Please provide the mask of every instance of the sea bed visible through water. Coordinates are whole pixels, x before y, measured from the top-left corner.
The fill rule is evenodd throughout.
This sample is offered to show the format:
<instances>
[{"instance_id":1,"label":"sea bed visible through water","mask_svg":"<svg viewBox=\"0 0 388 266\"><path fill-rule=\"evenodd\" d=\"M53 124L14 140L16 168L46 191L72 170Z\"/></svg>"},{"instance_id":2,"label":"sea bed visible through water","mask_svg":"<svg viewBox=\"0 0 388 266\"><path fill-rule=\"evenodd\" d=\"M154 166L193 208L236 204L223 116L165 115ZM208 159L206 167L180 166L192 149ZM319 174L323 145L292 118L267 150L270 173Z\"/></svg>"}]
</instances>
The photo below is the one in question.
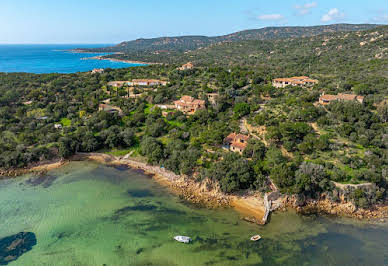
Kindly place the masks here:
<instances>
[{"instance_id":1,"label":"sea bed visible through water","mask_svg":"<svg viewBox=\"0 0 388 266\"><path fill-rule=\"evenodd\" d=\"M48 172L46 176L25 175L14 179L0 180L0 215L1 219L0 239L22 232L32 232L36 238L36 245L8 265L253 265L257 264L272 265L382 265L388 263L388 225L377 225L348 219L317 216L302 216L290 211L272 214L269 225L260 226L244 222L233 209L220 209L210 210L192 205L169 193L167 189L154 182L150 177L134 170L107 166L92 162L70 162L60 168ZM192 244L184 245L173 240L174 235L188 235L194 240ZM261 234L262 240L253 243L248 239L255 234Z\"/></svg>"}]
</instances>

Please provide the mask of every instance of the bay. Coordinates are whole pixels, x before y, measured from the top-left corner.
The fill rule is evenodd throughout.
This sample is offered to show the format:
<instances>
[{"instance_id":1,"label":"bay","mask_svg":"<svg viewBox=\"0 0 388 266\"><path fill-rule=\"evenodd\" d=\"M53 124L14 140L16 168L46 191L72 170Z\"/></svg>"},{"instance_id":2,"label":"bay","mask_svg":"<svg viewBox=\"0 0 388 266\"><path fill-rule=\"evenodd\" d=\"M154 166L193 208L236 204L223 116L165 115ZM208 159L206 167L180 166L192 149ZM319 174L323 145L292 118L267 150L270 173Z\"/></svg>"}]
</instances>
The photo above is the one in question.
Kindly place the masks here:
<instances>
[{"instance_id":1,"label":"bay","mask_svg":"<svg viewBox=\"0 0 388 266\"><path fill-rule=\"evenodd\" d=\"M210 210L193 205L173 195L165 188L156 183L149 177L131 169L110 167L91 162L73 162L61 168L49 172L47 176L42 177L30 175L0 181L0 239L22 232L32 232L36 237L36 245L8 265L383 265L388 263L388 226L384 224L374 224L348 219L320 216L301 216L292 211L282 212L272 214L269 225L263 226L253 225L241 220L238 213L231 209L220 209ZM187 235L193 238L193 243L186 245L173 240L174 235ZM263 238L257 242L250 242L249 237L259 233Z\"/></svg>"},{"instance_id":2,"label":"bay","mask_svg":"<svg viewBox=\"0 0 388 266\"><path fill-rule=\"evenodd\" d=\"M67 51L76 48L92 48L108 46L108 44L104 45L98 44L72 44L28 45L16 45L0 45L0 72L24 72L41 74L39 73L66 73L85 72L97 68L119 68L139 66L141 64L133 64L122 62L115 62L107 60L83 60L83 58L96 56L99 55L105 55L100 53L78 53Z\"/></svg>"}]
</instances>

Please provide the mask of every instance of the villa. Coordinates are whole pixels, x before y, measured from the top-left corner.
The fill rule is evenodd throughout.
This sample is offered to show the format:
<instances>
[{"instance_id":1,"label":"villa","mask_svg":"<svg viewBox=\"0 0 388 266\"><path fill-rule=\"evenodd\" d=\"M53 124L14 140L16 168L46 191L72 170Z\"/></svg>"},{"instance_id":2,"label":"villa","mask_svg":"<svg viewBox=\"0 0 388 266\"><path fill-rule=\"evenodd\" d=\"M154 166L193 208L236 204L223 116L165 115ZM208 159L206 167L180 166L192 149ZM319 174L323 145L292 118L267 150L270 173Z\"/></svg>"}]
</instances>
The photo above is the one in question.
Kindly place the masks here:
<instances>
[{"instance_id":1,"label":"villa","mask_svg":"<svg viewBox=\"0 0 388 266\"><path fill-rule=\"evenodd\" d=\"M319 104L324 105L330 104L333 101L357 101L362 104L364 100L364 96L361 96L353 94L343 94L341 93L336 95L326 94L323 93L320 97L319 100Z\"/></svg>"},{"instance_id":2,"label":"villa","mask_svg":"<svg viewBox=\"0 0 388 266\"><path fill-rule=\"evenodd\" d=\"M93 74L99 73L103 73L104 71L105 70L101 68L99 69L94 69L90 72Z\"/></svg>"},{"instance_id":3,"label":"villa","mask_svg":"<svg viewBox=\"0 0 388 266\"><path fill-rule=\"evenodd\" d=\"M306 76L299 76L301 77L282 78L277 78L272 81L273 88L274 87L279 88L283 88L290 85L293 86L313 86L318 83L318 80L312 79Z\"/></svg>"},{"instance_id":4,"label":"villa","mask_svg":"<svg viewBox=\"0 0 388 266\"><path fill-rule=\"evenodd\" d=\"M194 68L194 66L192 62L189 62L185 64L178 68L178 70L184 71L185 70L189 70Z\"/></svg>"},{"instance_id":5,"label":"villa","mask_svg":"<svg viewBox=\"0 0 388 266\"><path fill-rule=\"evenodd\" d=\"M181 99L174 102L175 108L176 109L186 114L194 114L197 110L201 109L205 109L205 101L203 100L196 99L190 96L184 95L186 96L182 96Z\"/></svg>"},{"instance_id":6,"label":"villa","mask_svg":"<svg viewBox=\"0 0 388 266\"><path fill-rule=\"evenodd\" d=\"M233 132L226 137L223 142L223 148L233 152L238 152L241 154L245 149L248 143L248 140L251 138L247 135L241 134L237 134Z\"/></svg>"}]
</instances>

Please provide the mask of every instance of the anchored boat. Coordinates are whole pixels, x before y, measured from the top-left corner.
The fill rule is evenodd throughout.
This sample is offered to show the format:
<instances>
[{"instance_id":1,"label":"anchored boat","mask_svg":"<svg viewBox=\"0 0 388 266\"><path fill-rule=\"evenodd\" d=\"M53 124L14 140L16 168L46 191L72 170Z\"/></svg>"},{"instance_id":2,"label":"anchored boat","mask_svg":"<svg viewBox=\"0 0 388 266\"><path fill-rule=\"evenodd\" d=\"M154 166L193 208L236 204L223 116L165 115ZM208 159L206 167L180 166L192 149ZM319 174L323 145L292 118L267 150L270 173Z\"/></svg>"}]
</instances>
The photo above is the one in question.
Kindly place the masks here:
<instances>
[{"instance_id":1,"label":"anchored boat","mask_svg":"<svg viewBox=\"0 0 388 266\"><path fill-rule=\"evenodd\" d=\"M187 244L191 242L193 240L189 237L185 236L175 236L174 239L179 242Z\"/></svg>"},{"instance_id":2,"label":"anchored boat","mask_svg":"<svg viewBox=\"0 0 388 266\"><path fill-rule=\"evenodd\" d=\"M249 239L252 241L257 241L261 239L261 236L260 235L257 235L253 236Z\"/></svg>"}]
</instances>

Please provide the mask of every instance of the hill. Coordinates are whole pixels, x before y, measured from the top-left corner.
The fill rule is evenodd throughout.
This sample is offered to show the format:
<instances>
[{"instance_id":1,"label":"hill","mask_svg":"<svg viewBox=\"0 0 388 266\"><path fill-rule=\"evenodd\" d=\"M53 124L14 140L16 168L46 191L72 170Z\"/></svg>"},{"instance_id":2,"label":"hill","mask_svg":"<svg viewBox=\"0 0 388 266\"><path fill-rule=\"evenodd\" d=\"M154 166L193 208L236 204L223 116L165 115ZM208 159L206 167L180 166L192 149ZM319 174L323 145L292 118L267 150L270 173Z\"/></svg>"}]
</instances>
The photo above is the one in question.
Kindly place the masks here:
<instances>
[{"instance_id":1,"label":"hill","mask_svg":"<svg viewBox=\"0 0 388 266\"><path fill-rule=\"evenodd\" d=\"M388 26L382 26L370 30L353 32L330 33L309 37L273 40L252 40L236 42L227 42L212 44L206 47L184 52L172 52L156 54L152 52L135 52L124 54L108 55L112 58L175 64L180 64L190 61L197 66L204 66L208 65L224 67L232 67L237 66L254 67L267 75L275 77L280 74L285 76L292 75L313 75L321 80L326 79L333 81L349 80L366 82L374 87L379 86L387 82L388 72Z\"/></svg>"},{"instance_id":2,"label":"hill","mask_svg":"<svg viewBox=\"0 0 388 266\"><path fill-rule=\"evenodd\" d=\"M117 52L128 53L140 51L152 51L162 53L169 51L184 51L191 50L222 42L232 42L248 40L271 40L293 38L314 36L326 33L343 32L365 30L374 28L378 26L374 24L335 24L331 25L304 27L268 27L260 29L255 29L242 31L226 35L213 37L201 36L160 37L160 38L145 39L143 38L131 41L125 41L115 46L95 49L81 49L82 51L107 52Z\"/></svg>"}]
</instances>

